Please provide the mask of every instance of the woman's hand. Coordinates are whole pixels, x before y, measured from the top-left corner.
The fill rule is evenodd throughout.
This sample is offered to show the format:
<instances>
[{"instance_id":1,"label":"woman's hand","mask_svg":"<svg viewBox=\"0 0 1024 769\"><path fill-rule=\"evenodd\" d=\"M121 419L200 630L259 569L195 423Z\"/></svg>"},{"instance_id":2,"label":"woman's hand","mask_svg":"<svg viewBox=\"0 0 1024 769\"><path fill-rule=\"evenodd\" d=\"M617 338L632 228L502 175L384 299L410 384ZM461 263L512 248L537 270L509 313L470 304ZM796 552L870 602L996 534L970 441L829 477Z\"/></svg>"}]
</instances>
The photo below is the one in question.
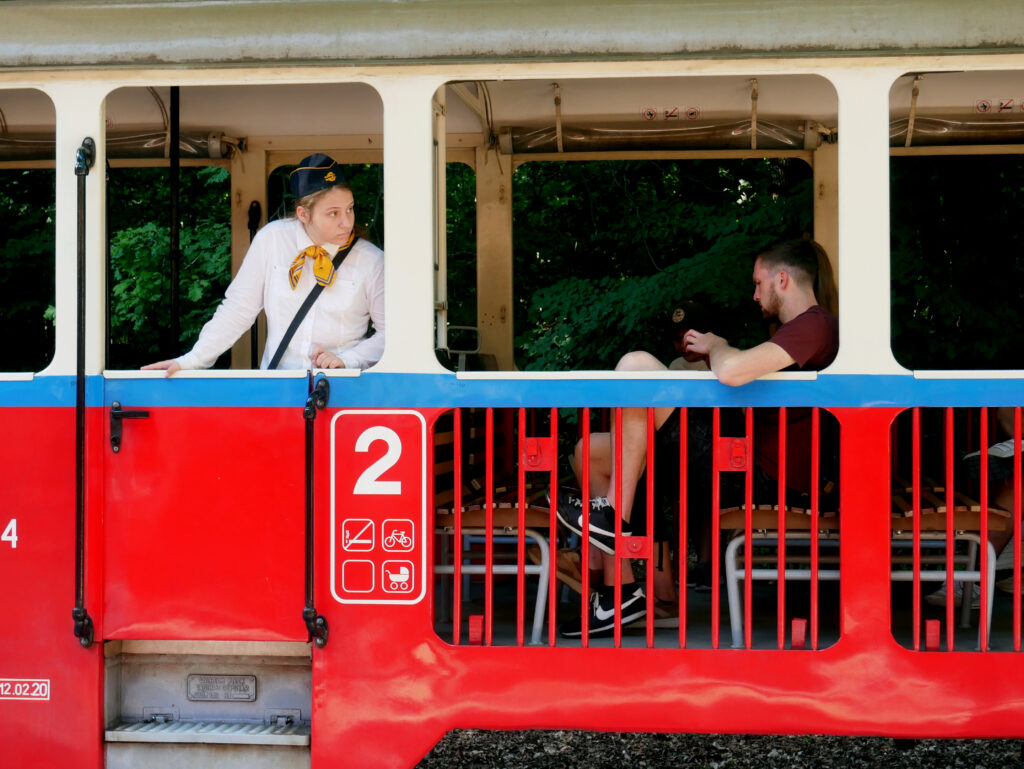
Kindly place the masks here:
<instances>
[{"instance_id":1,"label":"woman's hand","mask_svg":"<svg viewBox=\"0 0 1024 769\"><path fill-rule=\"evenodd\" d=\"M316 347L313 352L311 358L313 367L324 369L337 368L345 368L345 364L342 359L330 352L323 350L322 348Z\"/></svg>"},{"instance_id":2,"label":"woman's hand","mask_svg":"<svg viewBox=\"0 0 1024 769\"><path fill-rule=\"evenodd\" d=\"M149 364L141 367L141 370L166 370L166 376L169 377L181 369L181 365L174 360L165 360L153 364Z\"/></svg>"}]
</instances>

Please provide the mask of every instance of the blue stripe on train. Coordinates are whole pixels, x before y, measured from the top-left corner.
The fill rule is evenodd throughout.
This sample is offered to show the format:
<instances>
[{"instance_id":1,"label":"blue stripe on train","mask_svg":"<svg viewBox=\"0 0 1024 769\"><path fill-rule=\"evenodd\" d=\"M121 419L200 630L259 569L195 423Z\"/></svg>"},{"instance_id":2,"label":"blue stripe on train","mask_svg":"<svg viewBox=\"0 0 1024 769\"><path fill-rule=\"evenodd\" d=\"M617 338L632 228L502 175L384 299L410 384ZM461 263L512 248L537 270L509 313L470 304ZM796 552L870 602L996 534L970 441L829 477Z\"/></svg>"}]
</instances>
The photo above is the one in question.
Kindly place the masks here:
<instances>
[{"instance_id":1,"label":"blue stripe on train","mask_svg":"<svg viewBox=\"0 0 1024 769\"><path fill-rule=\"evenodd\" d=\"M911 376L822 375L815 381L757 381L735 389L711 380L583 380L570 377L538 380L519 378L475 380L458 379L452 374L368 374L331 379L331 406L366 407L526 406L530 407L634 405L743 406L808 405L834 407L1023 405L1024 401L1024 378L972 380L918 380ZM283 378L223 378L212 376L193 379L116 379L88 378L86 395L88 406L107 406L116 401L127 407L277 407L302 406L308 386L305 377ZM75 402L75 377L38 377L29 381L0 381L0 407L73 407Z\"/></svg>"}]
</instances>

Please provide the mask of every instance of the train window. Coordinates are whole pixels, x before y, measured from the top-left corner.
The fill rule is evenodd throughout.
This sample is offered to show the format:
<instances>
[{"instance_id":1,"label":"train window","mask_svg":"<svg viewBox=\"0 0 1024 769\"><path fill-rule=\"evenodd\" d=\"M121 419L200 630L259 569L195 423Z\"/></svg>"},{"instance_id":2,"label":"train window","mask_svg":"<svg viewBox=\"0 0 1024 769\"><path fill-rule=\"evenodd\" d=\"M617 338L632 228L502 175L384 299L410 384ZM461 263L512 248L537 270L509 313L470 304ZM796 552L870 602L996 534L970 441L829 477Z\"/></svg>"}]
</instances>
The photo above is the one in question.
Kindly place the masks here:
<instances>
[{"instance_id":1,"label":"train window","mask_svg":"<svg viewBox=\"0 0 1024 769\"><path fill-rule=\"evenodd\" d=\"M672 307L684 299L697 299L716 312L715 331L741 347L750 347L766 338L760 311L750 300L749 267L759 248L784 237L797 237L813 228L812 169L800 159L713 160L709 159L524 163L514 175L515 318L517 333L517 366L526 370L613 369L621 354L633 349L648 350L667 361L677 355L666 329Z\"/></svg>"},{"instance_id":2,"label":"train window","mask_svg":"<svg viewBox=\"0 0 1024 769\"><path fill-rule=\"evenodd\" d=\"M1018 180L1024 172L1024 155L959 155L894 157L891 162L892 351L901 364L911 369L1024 369L1024 352L1019 343L1017 330L1024 326L1024 306L1020 301L1020 287L1024 282L1024 234L1017 225L1024 202L1024 193Z\"/></svg>"},{"instance_id":3,"label":"train window","mask_svg":"<svg viewBox=\"0 0 1024 769\"><path fill-rule=\"evenodd\" d=\"M447 328L444 351L439 351L439 358L444 365L454 370L463 370L487 367L488 361L479 354L480 339L477 324L477 296L476 173L470 165L460 162L448 162L446 166L446 268L447 280L445 297Z\"/></svg>"},{"instance_id":4,"label":"train window","mask_svg":"<svg viewBox=\"0 0 1024 769\"><path fill-rule=\"evenodd\" d=\"M1017 93L1019 72L962 72L905 75L892 86L890 100L892 157L890 163L892 350L897 360L909 369L1024 369L1024 356L1015 333L1024 323L1024 308L1018 299L1024 275L1024 235L1017 224L1024 197L1019 181L1024 165L1019 149L1024 136L1024 124L1017 101L1006 97Z\"/></svg>"},{"instance_id":5,"label":"train window","mask_svg":"<svg viewBox=\"0 0 1024 769\"><path fill-rule=\"evenodd\" d=\"M764 330L749 298L748 263L757 250L776 240L811 233L826 245L835 266L835 206L820 205L812 193L816 182L835 177L836 93L824 78L748 78L568 79L561 83L510 80L447 84L446 101L448 152L475 146L477 274L457 272L449 259L447 301L452 308L457 297L476 291L475 339L480 355L502 371L611 370L622 353L635 349L661 350L661 356L673 355L663 330L674 303L686 298L702 299L723 311L722 332L739 344L764 340Z\"/></svg>"},{"instance_id":6,"label":"train window","mask_svg":"<svg viewBox=\"0 0 1024 769\"><path fill-rule=\"evenodd\" d=\"M0 353L0 372L34 372L42 370L53 357L55 346L55 185L54 158L55 112L47 96L36 90L0 90L0 219L4 222L0 244L0 332L6 341Z\"/></svg>"},{"instance_id":7,"label":"train window","mask_svg":"<svg viewBox=\"0 0 1024 769\"><path fill-rule=\"evenodd\" d=\"M357 199L357 222L370 242L383 246L382 151L382 105L374 89L363 84L333 84L128 88L116 89L107 99L107 144L111 165L108 206L110 254L109 368L131 368L188 353L223 298L226 287L237 272L256 232L268 222L292 215L286 173L304 157L321 151L332 156L342 167ZM257 368L264 355L266 329L262 314L234 345L208 364L216 368ZM177 131L181 171L173 173L166 152L172 128ZM178 239L178 278L172 276L172 237ZM318 116L311 127L310 114Z\"/></svg>"},{"instance_id":8,"label":"train window","mask_svg":"<svg viewBox=\"0 0 1024 769\"><path fill-rule=\"evenodd\" d=\"M108 201L110 325L108 369L134 368L164 357L163 351L177 349L170 335L170 253L169 188L167 168L112 168L109 172L107 190ZM180 173L179 238L180 257L179 286L180 297L179 314L180 342L186 349L194 342L211 309L219 303L230 280L231 254L230 223L230 172L218 166L182 168ZM218 367L225 367L230 361L223 355Z\"/></svg>"}]
</instances>

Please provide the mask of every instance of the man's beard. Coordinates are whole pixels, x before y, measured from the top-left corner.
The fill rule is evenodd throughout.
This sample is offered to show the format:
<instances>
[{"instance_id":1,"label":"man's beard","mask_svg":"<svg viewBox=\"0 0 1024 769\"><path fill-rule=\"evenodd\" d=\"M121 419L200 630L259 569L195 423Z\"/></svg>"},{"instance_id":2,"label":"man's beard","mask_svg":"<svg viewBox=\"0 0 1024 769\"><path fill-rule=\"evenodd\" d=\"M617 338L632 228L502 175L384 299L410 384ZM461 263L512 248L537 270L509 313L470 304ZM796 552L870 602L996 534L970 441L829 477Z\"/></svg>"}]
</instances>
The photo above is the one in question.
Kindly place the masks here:
<instances>
[{"instance_id":1,"label":"man's beard","mask_svg":"<svg viewBox=\"0 0 1024 769\"><path fill-rule=\"evenodd\" d=\"M765 296L761 303L762 312L765 319L770 319L778 317L779 312L781 308L781 300L773 287L768 287L768 296Z\"/></svg>"}]
</instances>

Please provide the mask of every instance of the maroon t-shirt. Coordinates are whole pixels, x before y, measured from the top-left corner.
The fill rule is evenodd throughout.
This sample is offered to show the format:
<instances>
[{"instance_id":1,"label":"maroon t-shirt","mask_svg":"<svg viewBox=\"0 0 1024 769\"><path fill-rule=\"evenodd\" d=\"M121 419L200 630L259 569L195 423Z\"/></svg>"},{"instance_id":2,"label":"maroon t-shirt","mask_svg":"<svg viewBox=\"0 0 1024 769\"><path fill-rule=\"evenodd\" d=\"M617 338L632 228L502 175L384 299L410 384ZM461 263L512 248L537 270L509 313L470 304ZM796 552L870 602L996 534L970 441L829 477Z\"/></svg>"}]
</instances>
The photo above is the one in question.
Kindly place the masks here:
<instances>
[{"instance_id":1,"label":"maroon t-shirt","mask_svg":"<svg viewBox=\"0 0 1024 769\"><path fill-rule=\"evenodd\" d=\"M821 370L833 361L838 351L838 320L818 305L814 305L779 328L770 341L782 347L796 362L785 370Z\"/></svg>"},{"instance_id":2,"label":"maroon t-shirt","mask_svg":"<svg viewBox=\"0 0 1024 769\"><path fill-rule=\"evenodd\" d=\"M838 351L838 320L816 304L780 327L770 340L784 349L796 362L785 370L819 370L832 363ZM786 414L786 487L809 494L811 486L811 410L804 407L788 407ZM755 457L758 464L769 476L778 480L778 409L757 409L755 417Z\"/></svg>"}]
</instances>

